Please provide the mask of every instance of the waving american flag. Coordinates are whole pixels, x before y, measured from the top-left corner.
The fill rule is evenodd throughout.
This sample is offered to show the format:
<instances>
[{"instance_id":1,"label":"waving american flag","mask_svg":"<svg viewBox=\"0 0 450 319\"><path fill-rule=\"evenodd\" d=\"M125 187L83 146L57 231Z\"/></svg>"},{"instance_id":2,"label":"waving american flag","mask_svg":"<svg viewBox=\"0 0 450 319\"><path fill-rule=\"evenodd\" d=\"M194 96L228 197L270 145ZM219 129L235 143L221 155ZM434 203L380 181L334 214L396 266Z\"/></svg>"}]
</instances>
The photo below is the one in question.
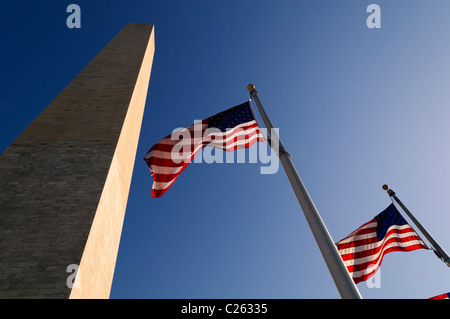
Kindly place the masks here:
<instances>
[{"instance_id":1,"label":"waving american flag","mask_svg":"<svg viewBox=\"0 0 450 319\"><path fill-rule=\"evenodd\" d=\"M447 293L439 295L429 298L430 299L450 299L450 292Z\"/></svg>"},{"instance_id":2,"label":"waving american flag","mask_svg":"<svg viewBox=\"0 0 450 319\"><path fill-rule=\"evenodd\" d=\"M209 146L228 151L249 147L256 142L265 140L257 124L250 106L250 101L244 103L217 114L191 126L171 134L152 146L145 156L144 159L149 167L154 180L153 184L152 197L160 197L169 189L180 174L203 147Z\"/></svg>"},{"instance_id":3,"label":"waving american flag","mask_svg":"<svg viewBox=\"0 0 450 319\"><path fill-rule=\"evenodd\" d=\"M384 255L393 251L412 251L418 249L429 249L425 244L401 215L392 203L382 212L374 218L360 227L336 244L339 252L347 268L355 283L367 280L377 271L382 262Z\"/></svg>"}]
</instances>

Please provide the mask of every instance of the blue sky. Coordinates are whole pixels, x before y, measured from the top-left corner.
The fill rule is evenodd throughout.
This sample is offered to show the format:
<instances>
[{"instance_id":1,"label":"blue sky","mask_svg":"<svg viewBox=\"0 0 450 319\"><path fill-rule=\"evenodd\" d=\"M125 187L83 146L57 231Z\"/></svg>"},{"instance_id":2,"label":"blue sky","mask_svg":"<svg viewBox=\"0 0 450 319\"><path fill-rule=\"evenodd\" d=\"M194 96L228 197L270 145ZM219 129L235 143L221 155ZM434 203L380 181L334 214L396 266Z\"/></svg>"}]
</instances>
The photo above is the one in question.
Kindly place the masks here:
<instances>
[{"instance_id":1,"label":"blue sky","mask_svg":"<svg viewBox=\"0 0 450 319\"><path fill-rule=\"evenodd\" d=\"M119 31L128 22L155 24L156 48L147 101L111 294L111 298L340 298L303 214L282 168L274 175L260 175L260 164L190 164L163 198L151 199L152 180L142 158L150 147L178 127L186 126L248 100L247 84L254 83L265 108L274 123L331 235L336 242L379 213L392 202L380 186L386 182L443 247L450 252L448 229L450 222L449 120L450 116L450 43L448 39L450 2L443 0L364 1L360 0L328 1L80 1L8 2L2 5L0 66L2 71L0 79L0 151L4 150ZM380 288L369 288L364 282L357 285L363 298L426 298L450 291L450 270L429 251L419 250L408 253L393 252L385 256L380 273ZM81 6L81 29L68 29L66 8L71 2ZM381 7L381 29L368 29L366 8L373 2Z\"/></svg>"}]
</instances>

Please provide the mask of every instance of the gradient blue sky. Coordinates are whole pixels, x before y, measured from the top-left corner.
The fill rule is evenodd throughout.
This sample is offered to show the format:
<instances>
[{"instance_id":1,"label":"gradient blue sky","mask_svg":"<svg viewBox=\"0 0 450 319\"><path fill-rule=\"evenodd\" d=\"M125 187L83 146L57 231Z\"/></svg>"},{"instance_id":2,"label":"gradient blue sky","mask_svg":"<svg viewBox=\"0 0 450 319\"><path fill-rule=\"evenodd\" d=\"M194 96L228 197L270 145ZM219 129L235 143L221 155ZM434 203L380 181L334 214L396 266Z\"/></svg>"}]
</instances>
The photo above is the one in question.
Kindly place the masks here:
<instances>
[{"instance_id":1,"label":"gradient blue sky","mask_svg":"<svg viewBox=\"0 0 450 319\"><path fill-rule=\"evenodd\" d=\"M386 182L443 247L450 252L448 228L450 221L450 147L450 79L449 0L403 0L287 1L92 1L9 1L2 4L0 66L0 151L4 150L122 28L128 22L155 24L156 49L147 101L112 290L110 298L340 298L338 293L282 167L275 175L259 175L260 164L190 164L163 198L151 199L152 180L142 158L150 147L177 127L185 126L248 100L247 84L255 83L261 100L275 125L332 237L336 242L376 215L392 202L380 186ZM419 250L408 253L393 252L385 256L381 269L381 287L369 289L365 283L357 284L363 298L426 298L450 291L450 270L429 251ZM81 29L68 29L66 8L71 2L81 6ZM381 29L368 29L366 8L371 2L381 6Z\"/></svg>"}]
</instances>

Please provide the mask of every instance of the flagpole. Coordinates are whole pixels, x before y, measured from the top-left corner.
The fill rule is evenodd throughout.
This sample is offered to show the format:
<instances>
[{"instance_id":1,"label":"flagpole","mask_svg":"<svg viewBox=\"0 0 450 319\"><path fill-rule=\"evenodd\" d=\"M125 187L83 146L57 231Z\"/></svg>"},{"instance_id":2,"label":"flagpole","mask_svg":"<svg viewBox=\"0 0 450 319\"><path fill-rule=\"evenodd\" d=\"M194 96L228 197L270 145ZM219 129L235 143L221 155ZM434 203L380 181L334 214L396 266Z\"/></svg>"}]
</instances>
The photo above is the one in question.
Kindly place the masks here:
<instances>
[{"instance_id":1,"label":"flagpole","mask_svg":"<svg viewBox=\"0 0 450 319\"><path fill-rule=\"evenodd\" d=\"M386 184L382 186L383 190L386 190L389 196L394 199L416 226L433 247L435 253L446 265L450 267L450 258L446 251L439 245L436 241L420 223L412 214L406 207L398 198L393 190L389 188Z\"/></svg>"},{"instance_id":2,"label":"flagpole","mask_svg":"<svg viewBox=\"0 0 450 319\"><path fill-rule=\"evenodd\" d=\"M258 109L262 119L267 129L267 135L270 136L271 145L276 151L279 146L278 156L295 193L317 243L337 288L342 298L347 299L362 299L362 298L340 255L335 244L305 187L297 171L292 162L291 157L285 149L274 128L258 97L254 84L250 84L247 88Z\"/></svg>"}]
</instances>

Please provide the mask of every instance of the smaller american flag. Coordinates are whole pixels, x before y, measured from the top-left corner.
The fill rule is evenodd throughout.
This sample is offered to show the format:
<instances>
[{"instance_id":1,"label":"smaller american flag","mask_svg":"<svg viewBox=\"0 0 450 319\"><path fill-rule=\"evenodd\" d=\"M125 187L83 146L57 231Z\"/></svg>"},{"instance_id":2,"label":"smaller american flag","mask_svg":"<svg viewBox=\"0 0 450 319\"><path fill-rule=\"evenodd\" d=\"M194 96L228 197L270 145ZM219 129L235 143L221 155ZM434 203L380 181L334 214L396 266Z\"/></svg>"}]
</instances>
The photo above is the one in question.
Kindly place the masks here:
<instances>
[{"instance_id":1,"label":"smaller american flag","mask_svg":"<svg viewBox=\"0 0 450 319\"><path fill-rule=\"evenodd\" d=\"M450 299L450 292L443 294L429 298L430 299Z\"/></svg>"},{"instance_id":2,"label":"smaller american flag","mask_svg":"<svg viewBox=\"0 0 450 319\"><path fill-rule=\"evenodd\" d=\"M347 268L355 283L367 280L378 270L385 254L394 251L412 251L418 249L429 249L412 228L401 215L392 203L382 212L373 219L363 225L336 244L339 252Z\"/></svg>"},{"instance_id":3,"label":"smaller american flag","mask_svg":"<svg viewBox=\"0 0 450 319\"><path fill-rule=\"evenodd\" d=\"M242 148L248 148L256 142L265 140L260 129L257 124L250 106L250 101L244 103L217 114L182 130L167 136L163 139L151 147L144 158L150 170L154 180L152 192L152 197L160 197L171 187L179 175L187 166L195 156L203 147L208 146L217 148L227 151L231 151Z\"/></svg>"}]
</instances>

